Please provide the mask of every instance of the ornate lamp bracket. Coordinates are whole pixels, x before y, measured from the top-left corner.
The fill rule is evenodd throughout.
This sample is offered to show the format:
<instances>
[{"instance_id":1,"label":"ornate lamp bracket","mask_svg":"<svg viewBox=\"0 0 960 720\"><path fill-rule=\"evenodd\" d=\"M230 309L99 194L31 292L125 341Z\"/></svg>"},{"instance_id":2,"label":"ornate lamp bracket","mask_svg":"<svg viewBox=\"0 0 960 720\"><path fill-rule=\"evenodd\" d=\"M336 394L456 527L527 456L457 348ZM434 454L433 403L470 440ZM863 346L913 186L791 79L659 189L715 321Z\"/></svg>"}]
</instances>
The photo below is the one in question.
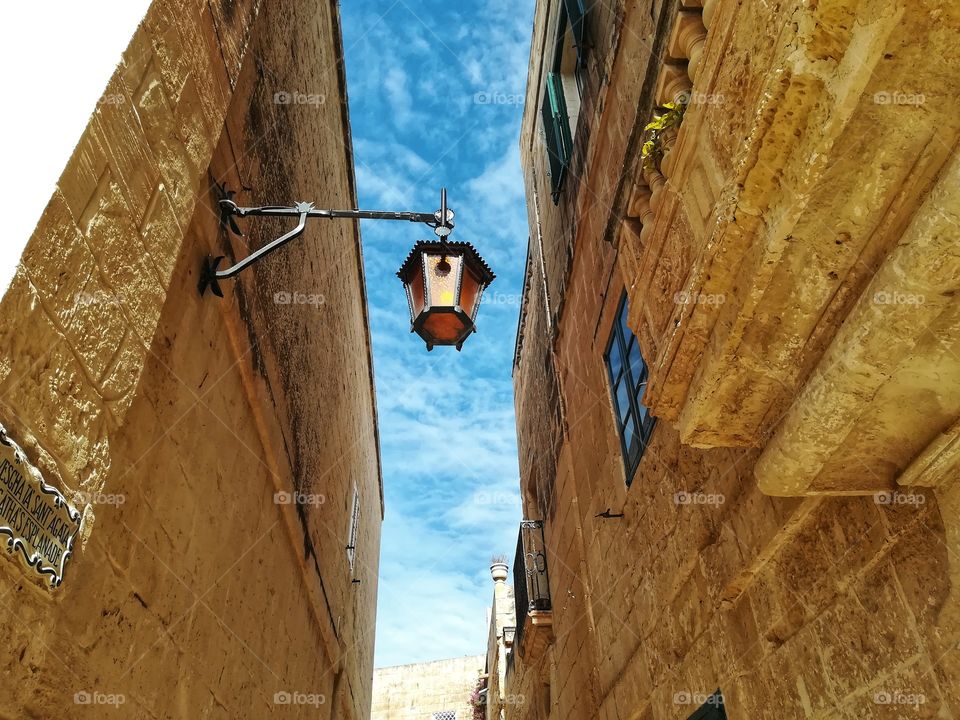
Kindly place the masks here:
<instances>
[{"instance_id":1,"label":"ornate lamp bracket","mask_svg":"<svg viewBox=\"0 0 960 720\"><path fill-rule=\"evenodd\" d=\"M359 220L364 219L403 221L425 224L433 229L435 233L443 242L454 230L454 212L447 207L447 192L444 188L441 192L441 208L433 213L350 210L327 210L315 208L314 203L300 202L290 206L239 207L228 195L219 201L222 222L236 234L242 235L233 218L260 216L297 218L297 225L291 230L260 248L228 268L220 270L219 266L225 256L209 256L204 259L197 288L202 297L208 288L215 296L224 297L219 281L232 278L251 265L303 234L307 220L312 218L335 219L339 218Z\"/></svg>"}]
</instances>

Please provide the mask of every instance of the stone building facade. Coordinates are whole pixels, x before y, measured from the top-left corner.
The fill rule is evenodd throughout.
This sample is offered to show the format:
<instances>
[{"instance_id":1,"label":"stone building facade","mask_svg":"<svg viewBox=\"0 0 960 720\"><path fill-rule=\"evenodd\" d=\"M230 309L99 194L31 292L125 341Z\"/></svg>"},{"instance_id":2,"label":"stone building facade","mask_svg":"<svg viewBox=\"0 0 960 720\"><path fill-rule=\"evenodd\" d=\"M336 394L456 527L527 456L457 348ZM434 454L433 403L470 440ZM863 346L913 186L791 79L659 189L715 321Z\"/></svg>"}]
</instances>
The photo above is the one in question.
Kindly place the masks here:
<instances>
[{"instance_id":1,"label":"stone building facade","mask_svg":"<svg viewBox=\"0 0 960 720\"><path fill-rule=\"evenodd\" d=\"M514 373L524 514L543 528L518 546L517 625L505 693L526 696L527 703L506 707L507 720L747 718L946 718L960 715L960 482L960 382L960 160L956 151L960 126L960 9L948 1L653 0L538 0L521 143L531 234Z\"/></svg>"},{"instance_id":2,"label":"stone building facade","mask_svg":"<svg viewBox=\"0 0 960 720\"><path fill-rule=\"evenodd\" d=\"M224 285L225 298L198 295L198 272L207 254L238 258L284 231L280 221L243 222L244 237L232 235L220 224L218 185L248 205L314 200L320 207L356 207L338 3L300 0L155 0L127 49L62 176L0 305L0 421L26 457L84 518L61 584L53 588L12 551L0 560L0 645L0 718L194 718L331 717L365 720L369 716L380 532L383 504L365 289L358 225L345 221L311 225L303 238Z\"/></svg>"},{"instance_id":3,"label":"stone building facade","mask_svg":"<svg viewBox=\"0 0 960 720\"><path fill-rule=\"evenodd\" d=\"M512 586L507 583L509 575L507 562L494 562L491 566L491 573L494 583L494 591L490 611L484 686L482 698L485 720L502 720L505 716L505 707L508 702L515 702L516 698L508 697L505 693L505 678L507 670L508 654L511 650L516 633L515 599Z\"/></svg>"},{"instance_id":4,"label":"stone building facade","mask_svg":"<svg viewBox=\"0 0 960 720\"><path fill-rule=\"evenodd\" d=\"M373 676L373 696L370 720L473 720L474 712L471 697L485 671L486 655L478 655L375 669Z\"/></svg>"}]
</instances>

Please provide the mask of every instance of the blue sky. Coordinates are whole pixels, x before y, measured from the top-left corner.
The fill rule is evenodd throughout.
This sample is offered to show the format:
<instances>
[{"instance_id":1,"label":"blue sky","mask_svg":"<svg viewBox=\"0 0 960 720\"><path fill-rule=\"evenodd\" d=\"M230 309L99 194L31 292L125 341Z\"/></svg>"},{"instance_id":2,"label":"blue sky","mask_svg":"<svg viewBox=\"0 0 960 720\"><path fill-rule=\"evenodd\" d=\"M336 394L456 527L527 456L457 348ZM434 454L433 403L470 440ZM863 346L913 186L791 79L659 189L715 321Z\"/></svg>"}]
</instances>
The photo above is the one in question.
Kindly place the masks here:
<instances>
[{"instance_id":1,"label":"blue sky","mask_svg":"<svg viewBox=\"0 0 960 720\"><path fill-rule=\"evenodd\" d=\"M441 186L447 186L458 223L452 239L473 242L497 274L480 310L478 330L461 352L439 347L429 354L417 336L409 334L409 318L401 285L394 275L415 239L430 239L431 231L414 225L368 222L362 224L374 350L386 504L381 557L376 650L377 667L486 652L486 609L493 595L488 565L493 553L514 553L520 507L511 370L528 233L518 147L534 0L484 0L477 2L438 0L352 0L341 7L360 207L375 209L436 210Z\"/></svg>"}]
</instances>

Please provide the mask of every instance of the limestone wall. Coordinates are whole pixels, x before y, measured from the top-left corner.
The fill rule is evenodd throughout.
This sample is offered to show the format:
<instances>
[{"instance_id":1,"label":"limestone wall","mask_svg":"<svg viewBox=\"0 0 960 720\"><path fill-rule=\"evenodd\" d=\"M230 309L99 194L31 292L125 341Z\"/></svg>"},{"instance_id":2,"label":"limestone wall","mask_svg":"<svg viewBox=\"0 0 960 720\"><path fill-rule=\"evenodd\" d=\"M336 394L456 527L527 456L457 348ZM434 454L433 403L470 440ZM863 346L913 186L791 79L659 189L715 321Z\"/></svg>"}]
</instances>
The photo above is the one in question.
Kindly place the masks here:
<instances>
[{"instance_id":1,"label":"limestone wall","mask_svg":"<svg viewBox=\"0 0 960 720\"><path fill-rule=\"evenodd\" d=\"M286 203L308 198L322 205L355 206L337 4L287 0L277 3L156 0L136 33L65 170L0 307L0 420L46 477L84 512L83 536L59 589L42 588L14 557L0 560L0 641L6 649L0 670L0 717L257 718L267 716L364 718L368 717L382 500L363 274L356 226L347 222L311 227L305 237L224 286L225 299L197 295L199 263L208 253L239 257L281 232L280 223L244 223L245 238L231 237L220 227L215 183L226 183L242 204ZM346 555L354 486L362 503L356 562L352 573ZM312 104L284 103L282 93L322 97ZM295 293L315 296L310 304L284 301Z\"/></svg>"},{"instance_id":2,"label":"limestone wall","mask_svg":"<svg viewBox=\"0 0 960 720\"><path fill-rule=\"evenodd\" d=\"M684 332L699 343L676 363L678 383L701 382L706 362L722 373L725 360L756 372L765 362L796 379L790 353L764 342L735 344L725 357L709 333L728 334L733 308L683 307L674 298L699 253L714 253L726 263L725 275L703 273L705 293L721 279L739 294L755 271L693 232L733 217L709 218L714 198L697 196L731 169L732 158L748 156L757 129L777 128L742 108L766 86L786 85L785 73L767 75L758 50L724 66L728 108L714 104L695 111L717 117L712 144L688 145L690 167L704 166L660 200L670 209L646 245L625 209L638 158L630 155L638 125L647 121L659 66L667 57L672 18L703 3L613 2L613 16L591 15L591 51L587 93L571 169L576 176L554 207L550 195L538 109L559 0L538 2L522 148L528 200L543 247L528 272L520 350L514 375L525 516L544 519L552 602L553 642L541 656L518 652L505 692L526 696L525 704L505 707L507 719L685 720L719 687L730 718L873 718L952 717L959 714L957 532L956 482L933 490L909 487L882 496L785 498L765 496L753 472L767 436L756 438L757 447L692 448L670 414L658 423L631 485L627 486L604 359L620 298L630 293L630 323L652 365L653 382L665 380L655 363L693 313L719 316L716 326L689 323ZM937 38L954 26L957 11L943 4L825 2L806 7L824 13L821 25L800 25L815 36L809 68L827 71L844 56L833 43L860 37L850 50L866 50L885 29L910 58L916 50L906 38L914 24L934 12ZM794 3L708 3L707 7L741 13L714 26L768 49L797 28L782 16L801 12ZM522 459L543 451L544 386L557 382L565 423L549 494L530 493L533 463ZM820 315L808 265L781 266L769 292L798 306L784 309L784 322ZM737 208L736 221L774 235L788 215L754 206ZM841 203L839 191L857 187L856 154L845 153L838 183L815 188L822 198ZM865 102L875 90L864 73L859 91L840 83L850 103L832 109L821 95L815 112L840 115ZM741 406L713 399L700 409L723 429ZM896 153L895 165L877 161L870 170L912 173L918 153ZM843 238L821 233L796 249L829 260L815 248L842 246ZM910 72L893 49L888 56L867 53L905 83ZM870 459L862 451L841 468L849 476L870 477ZM833 368L853 385L872 374L871 363ZM812 141L820 126L798 109L783 106ZM844 293L864 284L875 264L857 262ZM803 415L801 426L829 435L831 416ZM779 394L797 389L768 377L763 383L747 383L746 391L764 394L769 381ZM900 382L937 404L919 373ZM942 163L947 145L933 140L921 159ZM759 323L780 326L780 319L761 302L754 308ZM909 216L917 200L895 194L898 218ZM782 156L798 169L811 159L796 148ZM956 95L939 96L928 112L946 112ZM775 175L771 157L759 157L748 166ZM910 23L893 28L891 18L910 9ZM850 34L826 34L824 22L848 27ZM789 207L788 190L763 196ZM853 214L885 200L846 204ZM931 267L948 268L953 256L930 258ZM722 63L721 44L701 61ZM801 66L800 40L786 46ZM877 428L865 422L861 438L874 439ZM942 333L937 342L947 348L956 334ZM829 312L849 306L839 294ZM905 409L911 395L904 391L898 409ZM773 246L760 243L754 260ZM752 26L758 13L771 24ZM774 129L767 137L792 142ZM753 318L737 317L748 331ZM698 214L696 229L684 219Z\"/></svg>"},{"instance_id":3,"label":"limestone wall","mask_svg":"<svg viewBox=\"0 0 960 720\"><path fill-rule=\"evenodd\" d=\"M504 581L494 583L494 591L490 614L490 623L487 641L487 652L485 661L487 680L486 710L485 715L486 720L498 720L503 717L505 703L522 702L523 698L507 697L504 693L504 681L507 668L507 654L516 630L515 598L512 587Z\"/></svg>"},{"instance_id":4,"label":"limestone wall","mask_svg":"<svg viewBox=\"0 0 960 720\"><path fill-rule=\"evenodd\" d=\"M479 655L376 669L374 673L371 720L433 720L434 714L453 712L456 720L472 720L474 712L468 700L485 668L486 655ZM453 720L452 716L444 715L442 720Z\"/></svg>"},{"instance_id":5,"label":"limestone wall","mask_svg":"<svg viewBox=\"0 0 960 720\"><path fill-rule=\"evenodd\" d=\"M563 408L553 354L549 341L551 333L548 314L537 310L548 307L542 267L537 250L539 239L534 235L530 239L531 252L527 262L528 271L520 320L522 341L518 343L516 360L513 374L514 382L530 389L525 395L516 397L516 403L523 403L523 413L530 421L517 427L520 451L519 463L523 480L521 492L532 503L537 504L540 517L551 513L553 496L552 492L564 418ZM535 363L522 363L518 361L526 353L543 361Z\"/></svg>"}]
</instances>

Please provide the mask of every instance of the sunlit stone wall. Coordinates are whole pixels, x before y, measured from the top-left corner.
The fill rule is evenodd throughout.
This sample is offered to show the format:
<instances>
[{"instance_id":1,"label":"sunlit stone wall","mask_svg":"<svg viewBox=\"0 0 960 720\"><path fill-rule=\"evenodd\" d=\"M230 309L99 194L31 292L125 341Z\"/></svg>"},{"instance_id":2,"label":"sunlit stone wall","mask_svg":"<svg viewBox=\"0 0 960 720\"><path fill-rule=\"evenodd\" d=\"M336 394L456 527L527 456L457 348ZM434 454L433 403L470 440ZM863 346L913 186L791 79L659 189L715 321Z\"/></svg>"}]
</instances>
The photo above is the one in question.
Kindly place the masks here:
<instances>
[{"instance_id":1,"label":"sunlit stone wall","mask_svg":"<svg viewBox=\"0 0 960 720\"><path fill-rule=\"evenodd\" d=\"M382 499L364 283L357 226L349 222L318 224L300 241L224 285L225 299L197 295L198 269L206 254L239 257L283 231L280 223L244 222L245 237L230 236L219 224L216 184L226 184L242 204L275 204L310 198L322 206L356 206L338 11L335 2L156 0L135 35L67 166L0 306L0 421L50 483L83 513L83 528L61 586L52 590L14 555L0 559L0 717L253 718L271 716L368 718ZM347 554L355 490L360 502L353 568Z\"/></svg>"},{"instance_id":2,"label":"sunlit stone wall","mask_svg":"<svg viewBox=\"0 0 960 720\"><path fill-rule=\"evenodd\" d=\"M951 2L735 2L731 0L614 2L589 13L581 109L567 183L552 203L541 109L563 1L541 0L537 7L521 149L531 221L531 248L514 379L525 516L544 520L552 604L550 642L543 652L519 646L505 689L528 702L506 706L506 720L687 720L720 688L729 718L874 718L949 717L960 713L960 563L957 307L960 256L957 252L958 10ZM642 399L660 418L635 475L626 477L604 356L623 294L650 373ZM644 128L680 90L693 89L692 101L657 168L642 167ZM542 427L552 411L561 412L563 433L554 476L541 483L531 458L548 451ZM560 400L544 410L544 389L556 382Z\"/></svg>"},{"instance_id":3,"label":"sunlit stone wall","mask_svg":"<svg viewBox=\"0 0 960 720\"><path fill-rule=\"evenodd\" d=\"M486 655L478 655L375 669L374 675L371 720L472 720L474 712L470 702L470 697L485 669Z\"/></svg>"}]
</instances>

